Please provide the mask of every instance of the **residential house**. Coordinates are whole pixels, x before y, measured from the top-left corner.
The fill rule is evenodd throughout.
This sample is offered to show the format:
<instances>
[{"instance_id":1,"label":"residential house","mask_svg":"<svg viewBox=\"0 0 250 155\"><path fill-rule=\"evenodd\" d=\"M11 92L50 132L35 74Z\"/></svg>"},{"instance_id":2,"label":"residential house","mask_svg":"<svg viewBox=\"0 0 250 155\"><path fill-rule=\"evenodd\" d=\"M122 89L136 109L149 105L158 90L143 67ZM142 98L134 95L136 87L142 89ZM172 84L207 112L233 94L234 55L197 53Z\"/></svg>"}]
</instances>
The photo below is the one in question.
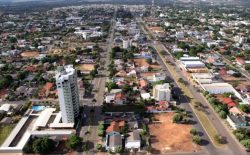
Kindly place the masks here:
<instances>
[{"instance_id":1,"label":"residential house","mask_svg":"<svg viewBox=\"0 0 250 155\"><path fill-rule=\"evenodd\" d=\"M119 133L124 129L125 125L125 121L115 122L117 121L112 121L108 127L107 126L106 133L111 135L115 133Z\"/></svg>"},{"instance_id":2,"label":"residential house","mask_svg":"<svg viewBox=\"0 0 250 155\"><path fill-rule=\"evenodd\" d=\"M122 138L120 134L115 134L111 135L107 135L106 137L106 140L105 147L108 152L109 150L113 152L115 152L115 149L118 147L122 147Z\"/></svg>"},{"instance_id":3,"label":"residential house","mask_svg":"<svg viewBox=\"0 0 250 155\"><path fill-rule=\"evenodd\" d=\"M139 125L138 127L138 121L134 120L136 121L128 121L127 124L129 130L131 130L138 129Z\"/></svg>"},{"instance_id":4,"label":"residential house","mask_svg":"<svg viewBox=\"0 0 250 155\"><path fill-rule=\"evenodd\" d=\"M106 94L105 101L105 102L109 104L109 103L113 103L115 98L115 94L108 94L107 96Z\"/></svg>"},{"instance_id":5,"label":"residential house","mask_svg":"<svg viewBox=\"0 0 250 155\"><path fill-rule=\"evenodd\" d=\"M21 86L17 88L15 92L16 95L26 95L26 93L28 89L26 86Z\"/></svg>"},{"instance_id":6,"label":"residential house","mask_svg":"<svg viewBox=\"0 0 250 155\"><path fill-rule=\"evenodd\" d=\"M29 97L31 97L37 92L37 88L28 88L27 93L26 91L26 95Z\"/></svg>"},{"instance_id":7,"label":"residential house","mask_svg":"<svg viewBox=\"0 0 250 155\"><path fill-rule=\"evenodd\" d=\"M39 93L39 97L49 97L50 91L51 91L53 87L53 83L47 82L40 91Z\"/></svg>"},{"instance_id":8,"label":"residential house","mask_svg":"<svg viewBox=\"0 0 250 155\"><path fill-rule=\"evenodd\" d=\"M133 130L132 132L128 133L129 136L127 137L125 145L125 148L130 149L140 149L141 145L140 130Z\"/></svg>"},{"instance_id":9,"label":"residential house","mask_svg":"<svg viewBox=\"0 0 250 155\"><path fill-rule=\"evenodd\" d=\"M126 96L122 93L121 92L116 94L115 93L114 103L118 105L120 105L124 104L124 103L126 100Z\"/></svg>"},{"instance_id":10,"label":"residential house","mask_svg":"<svg viewBox=\"0 0 250 155\"><path fill-rule=\"evenodd\" d=\"M243 93L245 93L250 92L250 85L246 83L242 83L238 85L235 89L240 92Z\"/></svg>"},{"instance_id":11,"label":"residential house","mask_svg":"<svg viewBox=\"0 0 250 155\"><path fill-rule=\"evenodd\" d=\"M141 89L145 89L148 85L148 82L146 80L142 79L140 80L139 81L139 86Z\"/></svg>"},{"instance_id":12,"label":"residential house","mask_svg":"<svg viewBox=\"0 0 250 155\"><path fill-rule=\"evenodd\" d=\"M166 79L166 75L163 73L155 73L153 76L153 80L154 82L161 81L165 80Z\"/></svg>"},{"instance_id":13,"label":"residential house","mask_svg":"<svg viewBox=\"0 0 250 155\"><path fill-rule=\"evenodd\" d=\"M227 116L227 121L232 128L236 130L236 129L241 128L242 128L246 127L247 123L244 116L231 115L231 114Z\"/></svg>"},{"instance_id":14,"label":"residential house","mask_svg":"<svg viewBox=\"0 0 250 155\"><path fill-rule=\"evenodd\" d=\"M245 64L245 60L244 59L240 57L236 57L236 59L235 60L238 65L243 66Z\"/></svg>"},{"instance_id":15,"label":"residential house","mask_svg":"<svg viewBox=\"0 0 250 155\"><path fill-rule=\"evenodd\" d=\"M229 109L229 113L232 115L243 115L244 113L237 107L233 107Z\"/></svg>"},{"instance_id":16,"label":"residential house","mask_svg":"<svg viewBox=\"0 0 250 155\"><path fill-rule=\"evenodd\" d=\"M228 97L229 98L223 98L221 102L222 102L222 103L227 105L229 109L236 106L236 104L232 99Z\"/></svg>"},{"instance_id":17,"label":"residential house","mask_svg":"<svg viewBox=\"0 0 250 155\"><path fill-rule=\"evenodd\" d=\"M169 102L165 101L161 101L155 105L151 106L147 106L146 109L147 107L147 112L150 113L162 113L166 112L170 110L169 107L170 106Z\"/></svg>"}]
</instances>

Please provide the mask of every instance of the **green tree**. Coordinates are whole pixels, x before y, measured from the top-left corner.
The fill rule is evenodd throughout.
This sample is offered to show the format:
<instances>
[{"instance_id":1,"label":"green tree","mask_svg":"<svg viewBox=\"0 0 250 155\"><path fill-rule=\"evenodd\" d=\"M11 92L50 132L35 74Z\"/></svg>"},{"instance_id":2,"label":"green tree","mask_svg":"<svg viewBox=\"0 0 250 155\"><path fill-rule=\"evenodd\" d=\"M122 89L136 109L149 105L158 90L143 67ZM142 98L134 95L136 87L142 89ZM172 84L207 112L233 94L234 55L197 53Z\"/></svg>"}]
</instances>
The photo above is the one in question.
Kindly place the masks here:
<instances>
[{"instance_id":1,"label":"green tree","mask_svg":"<svg viewBox=\"0 0 250 155\"><path fill-rule=\"evenodd\" d=\"M15 37L10 37L9 39L10 43L17 43L17 38Z\"/></svg>"},{"instance_id":2,"label":"green tree","mask_svg":"<svg viewBox=\"0 0 250 155\"><path fill-rule=\"evenodd\" d=\"M122 91L126 93L127 93L133 90L132 87L127 84L123 86Z\"/></svg>"},{"instance_id":3,"label":"green tree","mask_svg":"<svg viewBox=\"0 0 250 155\"><path fill-rule=\"evenodd\" d=\"M246 64L245 66L245 70L246 70L250 71L250 64Z\"/></svg>"},{"instance_id":4,"label":"green tree","mask_svg":"<svg viewBox=\"0 0 250 155\"><path fill-rule=\"evenodd\" d=\"M189 51L189 55L192 56L197 56L197 51L193 48L192 47Z\"/></svg>"},{"instance_id":5,"label":"green tree","mask_svg":"<svg viewBox=\"0 0 250 155\"><path fill-rule=\"evenodd\" d=\"M227 115L227 113L226 112L222 110L222 111L219 112L220 117L224 119L226 119Z\"/></svg>"},{"instance_id":6,"label":"green tree","mask_svg":"<svg viewBox=\"0 0 250 155\"><path fill-rule=\"evenodd\" d=\"M104 124L99 124L98 126L97 135L101 137L104 135Z\"/></svg>"},{"instance_id":7,"label":"green tree","mask_svg":"<svg viewBox=\"0 0 250 155\"><path fill-rule=\"evenodd\" d=\"M33 141L32 146L33 151L36 153L42 154L47 153L51 151L52 151L53 147L54 147L53 142L53 141L46 136L47 137L38 138Z\"/></svg>"},{"instance_id":8,"label":"green tree","mask_svg":"<svg viewBox=\"0 0 250 155\"><path fill-rule=\"evenodd\" d=\"M209 92L208 91L204 91L203 94L205 96L209 95Z\"/></svg>"},{"instance_id":9,"label":"green tree","mask_svg":"<svg viewBox=\"0 0 250 155\"><path fill-rule=\"evenodd\" d=\"M197 144L201 144L202 140L200 136L196 135L195 134L192 138L192 141Z\"/></svg>"},{"instance_id":10,"label":"green tree","mask_svg":"<svg viewBox=\"0 0 250 155\"><path fill-rule=\"evenodd\" d=\"M225 144L226 142L226 140L220 135L216 134L214 137L215 141L216 141L221 144Z\"/></svg>"},{"instance_id":11,"label":"green tree","mask_svg":"<svg viewBox=\"0 0 250 155\"><path fill-rule=\"evenodd\" d=\"M25 79L29 72L27 71L21 71L19 72L18 73L18 78L22 80Z\"/></svg>"},{"instance_id":12,"label":"green tree","mask_svg":"<svg viewBox=\"0 0 250 155\"><path fill-rule=\"evenodd\" d=\"M66 144L68 145L66 146L72 149L76 148L81 142L83 140L81 138L73 134L71 135L70 135L68 139Z\"/></svg>"},{"instance_id":13,"label":"green tree","mask_svg":"<svg viewBox=\"0 0 250 155\"><path fill-rule=\"evenodd\" d=\"M217 100L213 97L209 98L208 97L208 102L212 104L214 104L216 101Z\"/></svg>"},{"instance_id":14,"label":"green tree","mask_svg":"<svg viewBox=\"0 0 250 155\"><path fill-rule=\"evenodd\" d=\"M196 129L194 128L193 127L190 131L190 134L195 135L199 134L198 133Z\"/></svg>"},{"instance_id":15,"label":"green tree","mask_svg":"<svg viewBox=\"0 0 250 155\"><path fill-rule=\"evenodd\" d=\"M88 151L88 146L87 142L84 142L82 146L82 148L84 152Z\"/></svg>"},{"instance_id":16,"label":"green tree","mask_svg":"<svg viewBox=\"0 0 250 155\"><path fill-rule=\"evenodd\" d=\"M100 151L102 149L102 145L101 144L97 144L95 147L96 150Z\"/></svg>"},{"instance_id":17,"label":"green tree","mask_svg":"<svg viewBox=\"0 0 250 155\"><path fill-rule=\"evenodd\" d=\"M239 107L243 112L249 113L249 107L248 106L244 104L240 104Z\"/></svg>"},{"instance_id":18,"label":"green tree","mask_svg":"<svg viewBox=\"0 0 250 155\"><path fill-rule=\"evenodd\" d=\"M8 75L3 75L5 76L0 76L0 89L2 89L10 86L13 81L13 80L12 76Z\"/></svg>"},{"instance_id":19,"label":"green tree","mask_svg":"<svg viewBox=\"0 0 250 155\"><path fill-rule=\"evenodd\" d=\"M98 73L97 69L95 69L91 71L90 74L91 78L94 78Z\"/></svg>"},{"instance_id":20,"label":"green tree","mask_svg":"<svg viewBox=\"0 0 250 155\"><path fill-rule=\"evenodd\" d=\"M240 141L241 144L248 149L250 149L250 139L247 139Z\"/></svg>"},{"instance_id":21,"label":"green tree","mask_svg":"<svg viewBox=\"0 0 250 155\"><path fill-rule=\"evenodd\" d=\"M153 59L150 58L146 59L146 60L148 64L152 64L152 60Z\"/></svg>"},{"instance_id":22,"label":"green tree","mask_svg":"<svg viewBox=\"0 0 250 155\"><path fill-rule=\"evenodd\" d=\"M107 81L106 86L108 89L109 92L111 90L119 87L118 86L115 82L108 82Z\"/></svg>"},{"instance_id":23,"label":"green tree","mask_svg":"<svg viewBox=\"0 0 250 155\"><path fill-rule=\"evenodd\" d=\"M235 137L240 141L246 138L246 135L245 135L241 133L235 133Z\"/></svg>"},{"instance_id":24,"label":"green tree","mask_svg":"<svg viewBox=\"0 0 250 155\"><path fill-rule=\"evenodd\" d=\"M174 115L172 119L172 120L174 123L178 123L182 121L183 119L183 115L179 113L178 113L174 114Z\"/></svg>"},{"instance_id":25,"label":"green tree","mask_svg":"<svg viewBox=\"0 0 250 155\"><path fill-rule=\"evenodd\" d=\"M183 57L183 52L178 52L174 53L174 55L177 59L181 59L179 58Z\"/></svg>"}]
</instances>

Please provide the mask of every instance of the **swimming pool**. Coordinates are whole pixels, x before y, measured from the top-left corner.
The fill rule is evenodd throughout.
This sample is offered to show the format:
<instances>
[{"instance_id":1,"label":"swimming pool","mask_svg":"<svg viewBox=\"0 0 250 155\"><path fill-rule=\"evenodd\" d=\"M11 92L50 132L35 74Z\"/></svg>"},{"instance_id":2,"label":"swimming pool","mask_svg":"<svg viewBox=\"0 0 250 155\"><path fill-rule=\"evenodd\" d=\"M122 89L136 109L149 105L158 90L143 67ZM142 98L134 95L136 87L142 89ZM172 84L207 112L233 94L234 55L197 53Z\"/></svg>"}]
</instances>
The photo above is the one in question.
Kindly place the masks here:
<instances>
[{"instance_id":1,"label":"swimming pool","mask_svg":"<svg viewBox=\"0 0 250 155\"><path fill-rule=\"evenodd\" d=\"M43 106L32 106L32 110L36 111L40 111L44 110L45 107Z\"/></svg>"}]
</instances>

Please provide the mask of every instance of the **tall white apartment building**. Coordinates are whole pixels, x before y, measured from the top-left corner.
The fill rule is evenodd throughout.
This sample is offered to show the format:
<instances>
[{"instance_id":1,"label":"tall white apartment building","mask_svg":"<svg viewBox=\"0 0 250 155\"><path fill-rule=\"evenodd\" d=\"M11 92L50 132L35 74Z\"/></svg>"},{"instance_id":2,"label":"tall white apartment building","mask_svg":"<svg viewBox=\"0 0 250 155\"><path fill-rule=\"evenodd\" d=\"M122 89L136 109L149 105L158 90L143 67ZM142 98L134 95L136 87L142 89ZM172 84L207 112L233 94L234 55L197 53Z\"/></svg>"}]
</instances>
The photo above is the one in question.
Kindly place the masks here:
<instances>
[{"instance_id":1,"label":"tall white apartment building","mask_svg":"<svg viewBox=\"0 0 250 155\"><path fill-rule=\"evenodd\" d=\"M153 98L158 101L170 101L171 97L171 92L169 83L167 83L163 84L155 85L153 89Z\"/></svg>"},{"instance_id":2,"label":"tall white apartment building","mask_svg":"<svg viewBox=\"0 0 250 155\"><path fill-rule=\"evenodd\" d=\"M79 96L77 82L77 75L76 71L73 67L73 65L67 65L63 67L58 67L58 69L56 75L56 81L58 93L60 108L62 115L62 122L65 123L74 123L75 121L75 116L76 118L79 114Z\"/></svg>"}]
</instances>

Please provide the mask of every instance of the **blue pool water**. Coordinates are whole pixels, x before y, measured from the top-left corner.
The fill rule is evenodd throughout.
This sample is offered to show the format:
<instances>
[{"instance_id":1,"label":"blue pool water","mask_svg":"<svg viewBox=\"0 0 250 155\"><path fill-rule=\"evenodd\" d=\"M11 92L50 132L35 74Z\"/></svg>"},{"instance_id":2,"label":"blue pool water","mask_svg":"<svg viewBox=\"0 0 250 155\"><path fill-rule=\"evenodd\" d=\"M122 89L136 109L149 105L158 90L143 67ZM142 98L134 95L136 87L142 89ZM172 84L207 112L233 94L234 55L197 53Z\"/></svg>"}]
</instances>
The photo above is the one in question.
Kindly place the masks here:
<instances>
[{"instance_id":1,"label":"blue pool water","mask_svg":"<svg viewBox=\"0 0 250 155\"><path fill-rule=\"evenodd\" d=\"M40 111L44 110L45 107L43 106L32 106L32 109L35 111Z\"/></svg>"}]
</instances>

